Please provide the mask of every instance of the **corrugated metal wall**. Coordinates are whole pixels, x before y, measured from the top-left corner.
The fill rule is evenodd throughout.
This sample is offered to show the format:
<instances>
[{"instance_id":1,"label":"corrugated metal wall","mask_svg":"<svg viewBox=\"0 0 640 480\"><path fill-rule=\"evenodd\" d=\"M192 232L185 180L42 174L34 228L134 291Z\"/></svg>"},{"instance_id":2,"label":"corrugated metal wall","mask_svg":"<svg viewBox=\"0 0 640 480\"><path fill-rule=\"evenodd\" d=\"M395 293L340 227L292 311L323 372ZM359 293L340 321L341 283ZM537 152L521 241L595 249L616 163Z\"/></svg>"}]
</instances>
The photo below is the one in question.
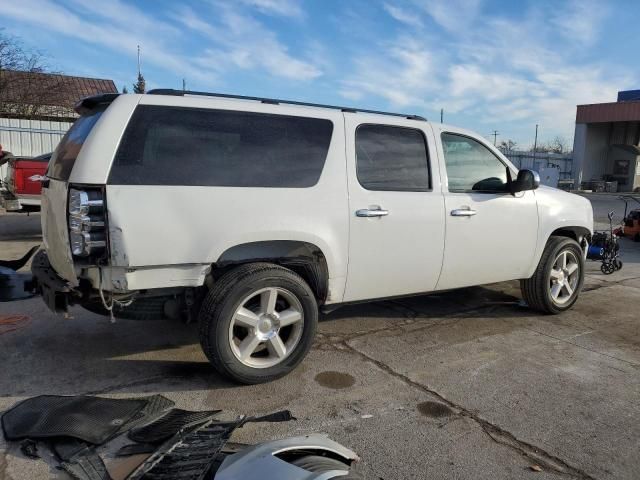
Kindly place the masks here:
<instances>
[{"instance_id":1,"label":"corrugated metal wall","mask_svg":"<svg viewBox=\"0 0 640 480\"><path fill-rule=\"evenodd\" d=\"M31 120L0 118L0 143L3 147L3 149L11 152L17 156L35 156L53 151L59 142L71 125L71 122L64 122L37 120Z\"/></svg>"},{"instance_id":2,"label":"corrugated metal wall","mask_svg":"<svg viewBox=\"0 0 640 480\"><path fill-rule=\"evenodd\" d=\"M567 155L548 153L536 153L534 157L533 152L521 151L513 151L507 152L503 151L503 153L514 165L520 169L531 169L537 171L542 167L555 166L560 170L560 180L571 179L573 174L572 169L573 160L571 154Z\"/></svg>"}]
</instances>

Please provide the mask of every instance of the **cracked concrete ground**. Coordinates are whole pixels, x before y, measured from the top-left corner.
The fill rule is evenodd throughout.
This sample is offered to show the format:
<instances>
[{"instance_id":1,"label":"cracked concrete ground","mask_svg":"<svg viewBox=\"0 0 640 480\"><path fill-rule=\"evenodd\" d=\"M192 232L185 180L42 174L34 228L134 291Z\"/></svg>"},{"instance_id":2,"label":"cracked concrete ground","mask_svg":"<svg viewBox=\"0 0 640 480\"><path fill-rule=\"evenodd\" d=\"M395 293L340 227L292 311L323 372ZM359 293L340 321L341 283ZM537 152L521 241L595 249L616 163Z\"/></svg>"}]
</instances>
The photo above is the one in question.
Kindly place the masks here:
<instances>
[{"instance_id":1,"label":"cracked concrete ground","mask_svg":"<svg viewBox=\"0 0 640 480\"><path fill-rule=\"evenodd\" d=\"M178 407L192 409L222 408L233 413L264 413L289 407L299 420L284 424L248 425L234 435L234 440L248 443L290 435L324 431L362 456L361 471L371 479L448 478L498 479L525 478L640 479L640 285L640 245L624 242L625 269L610 276L602 276L596 263L589 263L585 290L574 309L560 316L540 316L519 305L520 296L516 282L343 308L323 317L315 346L300 368L284 379L264 385L246 387L230 384L213 372L199 348L195 327L167 321L141 322L120 320L113 326L107 320L76 307L70 320L50 314L38 298L0 305L0 314L25 315L8 329L0 325L0 412L27 397L42 394L97 394L124 397L161 393L175 401ZM15 445L0 440L0 479L66 478L46 462L26 459ZM38 238L37 216L0 216L0 258L16 257ZM596 198L596 220L602 222Z\"/></svg>"}]
</instances>

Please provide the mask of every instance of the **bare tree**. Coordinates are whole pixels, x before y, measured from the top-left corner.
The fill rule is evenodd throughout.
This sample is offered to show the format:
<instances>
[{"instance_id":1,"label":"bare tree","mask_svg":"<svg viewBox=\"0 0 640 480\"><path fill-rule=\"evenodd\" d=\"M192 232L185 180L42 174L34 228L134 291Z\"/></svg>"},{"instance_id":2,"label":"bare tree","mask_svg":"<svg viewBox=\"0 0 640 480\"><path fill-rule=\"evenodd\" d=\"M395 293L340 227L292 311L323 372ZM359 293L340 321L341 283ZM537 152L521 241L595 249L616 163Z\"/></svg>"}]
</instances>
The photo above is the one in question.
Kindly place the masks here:
<instances>
[{"instance_id":1,"label":"bare tree","mask_svg":"<svg viewBox=\"0 0 640 480\"><path fill-rule=\"evenodd\" d=\"M17 116L23 118L32 118L36 116L55 116L59 114L62 107L60 105L67 94L66 78L60 75L44 75L49 69L46 63L46 58L41 52L26 50L18 38L6 35L0 29L0 112L6 115Z\"/></svg>"},{"instance_id":2,"label":"bare tree","mask_svg":"<svg viewBox=\"0 0 640 480\"><path fill-rule=\"evenodd\" d=\"M560 136L556 136L554 139L546 143L542 142L537 145L534 152L541 153L555 153L557 154L570 153L569 143L564 137ZM529 150L532 152L534 151L533 147Z\"/></svg>"},{"instance_id":3,"label":"bare tree","mask_svg":"<svg viewBox=\"0 0 640 480\"><path fill-rule=\"evenodd\" d=\"M569 148L567 140L561 136L556 136L548 145L550 152L560 154L569 152Z\"/></svg>"},{"instance_id":4,"label":"bare tree","mask_svg":"<svg viewBox=\"0 0 640 480\"><path fill-rule=\"evenodd\" d=\"M499 147L502 151L510 152L516 150L517 146L516 142L510 139L506 140L504 140L500 142Z\"/></svg>"}]
</instances>

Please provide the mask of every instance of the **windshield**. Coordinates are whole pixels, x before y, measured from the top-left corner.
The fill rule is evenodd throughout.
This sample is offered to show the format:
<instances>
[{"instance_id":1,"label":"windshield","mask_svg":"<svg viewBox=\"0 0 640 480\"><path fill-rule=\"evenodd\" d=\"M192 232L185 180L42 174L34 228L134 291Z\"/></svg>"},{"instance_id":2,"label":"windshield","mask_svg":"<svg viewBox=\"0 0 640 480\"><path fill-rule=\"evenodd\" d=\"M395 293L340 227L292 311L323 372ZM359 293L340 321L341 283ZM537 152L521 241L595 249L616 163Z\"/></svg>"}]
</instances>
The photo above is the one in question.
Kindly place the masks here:
<instances>
[{"instance_id":1,"label":"windshield","mask_svg":"<svg viewBox=\"0 0 640 480\"><path fill-rule=\"evenodd\" d=\"M83 144L93 127L104 111L104 109L99 109L77 119L61 141L52 156L49 165L47 176L51 178L67 181L69 177L74 164Z\"/></svg>"}]
</instances>

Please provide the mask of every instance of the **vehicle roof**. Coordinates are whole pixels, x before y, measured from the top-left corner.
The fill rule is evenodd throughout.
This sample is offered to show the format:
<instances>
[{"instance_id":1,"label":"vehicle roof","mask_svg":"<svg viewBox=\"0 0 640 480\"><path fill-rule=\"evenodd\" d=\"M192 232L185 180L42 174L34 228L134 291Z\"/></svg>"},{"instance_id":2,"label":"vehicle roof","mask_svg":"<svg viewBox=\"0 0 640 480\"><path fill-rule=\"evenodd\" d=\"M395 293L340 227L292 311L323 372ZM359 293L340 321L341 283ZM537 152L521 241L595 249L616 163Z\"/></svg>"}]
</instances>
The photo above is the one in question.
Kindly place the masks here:
<instances>
[{"instance_id":1,"label":"vehicle roof","mask_svg":"<svg viewBox=\"0 0 640 480\"><path fill-rule=\"evenodd\" d=\"M211 92L188 91L169 89L153 89L143 95L178 97L201 97L238 100L250 102L258 102L269 105L286 105L304 107L314 109L323 109L338 110L343 112L356 113L364 113L405 118L410 120L427 121L424 117L418 115L401 113L389 112L350 107L305 102L270 98L236 95ZM78 113L83 113L84 110L93 108L99 104L110 103L120 94L105 94L85 98L79 101L75 108Z\"/></svg>"}]
</instances>

